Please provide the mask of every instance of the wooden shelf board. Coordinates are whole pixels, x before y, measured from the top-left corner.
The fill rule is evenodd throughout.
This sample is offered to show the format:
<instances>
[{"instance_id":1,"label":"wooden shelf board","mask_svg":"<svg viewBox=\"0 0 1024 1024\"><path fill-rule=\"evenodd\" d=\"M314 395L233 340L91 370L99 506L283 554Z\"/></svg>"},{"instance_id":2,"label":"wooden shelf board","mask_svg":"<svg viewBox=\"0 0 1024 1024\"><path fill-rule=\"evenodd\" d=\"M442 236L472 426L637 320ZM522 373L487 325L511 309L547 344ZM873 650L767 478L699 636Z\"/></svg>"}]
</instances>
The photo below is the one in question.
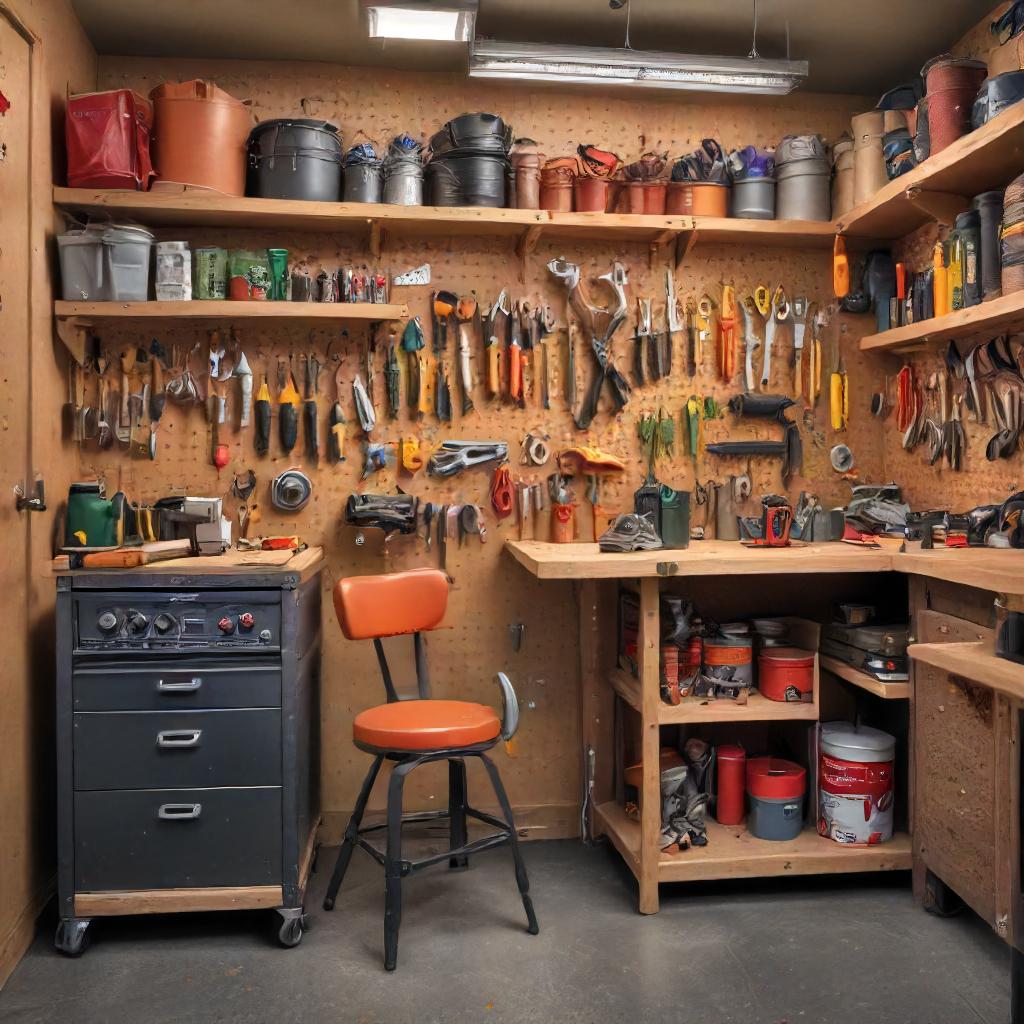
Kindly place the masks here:
<instances>
[{"instance_id":1,"label":"wooden shelf board","mask_svg":"<svg viewBox=\"0 0 1024 1024\"><path fill-rule=\"evenodd\" d=\"M783 843L756 839L741 826L723 826L709 818L707 826L709 845L672 854L662 854L659 859L658 876L660 882L764 877L790 875L848 873L911 869L912 851L910 836L905 833L896 833L890 842L872 846L847 846L819 836L813 829L805 829L797 839ZM624 809L614 801L596 806L600 832L602 827L635 875L639 870L640 844L640 824L626 815Z\"/></svg>"},{"instance_id":2,"label":"wooden shelf board","mask_svg":"<svg viewBox=\"0 0 1024 1024\"><path fill-rule=\"evenodd\" d=\"M862 351L893 351L916 345L945 342L951 340L987 339L992 336L1024 327L1024 291L1014 293L938 317L863 337L858 345Z\"/></svg>"},{"instance_id":3,"label":"wooden shelf board","mask_svg":"<svg viewBox=\"0 0 1024 1024\"><path fill-rule=\"evenodd\" d=\"M664 724L677 724L707 722L766 721L794 720L817 721L819 708L813 703L772 701L766 698L760 692L754 691L748 695L747 704L738 704L731 700L687 697L678 705L669 705L662 702L659 712L659 723Z\"/></svg>"},{"instance_id":4,"label":"wooden shelf board","mask_svg":"<svg viewBox=\"0 0 1024 1024\"><path fill-rule=\"evenodd\" d=\"M619 241L641 243L666 242L683 233L697 231L702 241L771 246L829 246L834 234L834 225L826 222L762 221L719 218L592 213L572 213L480 207L452 208L399 206L379 204L314 202L236 197L198 190L141 192L54 187L52 200L59 208L96 217L130 218L152 227L214 226L235 228L316 231L367 235L374 225L386 234L411 237L446 235L517 236L539 227L541 237Z\"/></svg>"},{"instance_id":5,"label":"wooden shelf board","mask_svg":"<svg viewBox=\"0 0 1024 1024\"><path fill-rule=\"evenodd\" d=\"M962 196L968 200L983 191L1005 187L1024 165L1024 105L1015 104L980 128L963 137L913 170L889 183L868 202L860 205L838 220L838 232L853 238L888 239L901 238L929 220L929 214L911 201L907 194L911 189Z\"/></svg>"},{"instance_id":6,"label":"wooden shelf board","mask_svg":"<svg viewBox=\"0 0 1024 1024\"><path fill-rule=\"evenodd\" d=\"M948 673L991 688L1018 700L1024 700L1024 666L997 656L988 644L981 642L923 643L909 645L908 652L912 659L939 669Z\"/></svg>"},{"instance_id":7,"label":"wooden shelf board","mask_svg":"<svg viewBox=\"0 0 1024 1024\"><path fill-rule=\"evenodd\" d=\"M131 319L135 318L189 320L209 319L226 320L252 319L273 320L277 319L300 320L358 320L383 321L407 318L409 314L406 304L269 302L221 301L187 301L103 302L76 302L58 301L54 303L54 315L59 318L77 317L86 320Z\"/></svg>"},{"instance_id":8,"label":"wooden shelf board","mask_svg":"<svg viewBox=\"0 0 1024 1024\"><path fill-rule=\"evenodd\" d=\"M885 545L879 549L868 549L840 543L797 544L781 549L751 548L729 541L696 541L687 549L624 553L600 553L597 544L558 544L545 541L506 541L506 548L519 563L539 578L562 579L587 578L634 578L664 575L677 576L837 573L886 571L892 569L892 555ZM667 570L659 572L658 566L669 566Z\"/></svg>"},{"instance_id":9,"label":"wooden shelf board","mask_svg":"<svg viewBox=\"0 0 1024 1024\"><path fill-rule=\"evenodd\" d=\"M910 681L900 681L884 682L834 657L821 654L819 660L821 670L827 671L853 685L884 699L907 699L910 695Z\"/></svg>"},{"instance_id":10,"label":"wooden shelf board","mask_svg":"<svg viewBox=\"0 0 1024 1024\"><path fill-rule=\"evenodd\" d=\"M929 550L905 551L894 556L894 566L899 572L929 577L999 593L1024 594L1024 550L980 548L959 549L942 547Z\"/></svg>"},{"instance_id":11,"label":"wooden shelf board","mask_svg":"<svg viewBox=\"0 0 1024 1024\"><path fill-rule=\"evenodd\" d=\"M642 713L642 695L639 681L628 672L622 669L616 669L611 673L609 683L618 695L638 713Z\"/></svg>"}]
</instances>

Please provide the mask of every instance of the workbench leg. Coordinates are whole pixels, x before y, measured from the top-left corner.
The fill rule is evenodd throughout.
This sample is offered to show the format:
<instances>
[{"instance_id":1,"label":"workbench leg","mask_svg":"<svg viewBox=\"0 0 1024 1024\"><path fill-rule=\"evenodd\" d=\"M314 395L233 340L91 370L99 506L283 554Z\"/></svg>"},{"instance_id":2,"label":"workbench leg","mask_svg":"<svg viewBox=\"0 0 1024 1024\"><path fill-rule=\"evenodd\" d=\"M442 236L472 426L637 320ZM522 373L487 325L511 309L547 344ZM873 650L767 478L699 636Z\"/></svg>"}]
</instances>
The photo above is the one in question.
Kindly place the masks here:
<instances>
[{"instance_id":1,"label":"workbench leg","mask_svg":"<svg viewBox=\"0 0 1024 1024\"><path fill-rule=\"evenodd\" d=\"M658 883L660 852L659 845L662 826L660 772L660 648L659 581L655 578L645 578L640 581L640 623L638 641L638 660L642 715L642 771L641 838L639 888L639 911L644 914L658 913L659 907Z\"/></svg>"},{"instance_id":2,"label":"workbench leg","mask_svg":"<svg viewBox=\"0 0 1024 1024\"><path fill-rule=\"evenodd\" d=\"M1011 947L1011 1001L1010 1024L1024 1024L1024 954L1015 947Z\"/></svg>"}]
</instances>

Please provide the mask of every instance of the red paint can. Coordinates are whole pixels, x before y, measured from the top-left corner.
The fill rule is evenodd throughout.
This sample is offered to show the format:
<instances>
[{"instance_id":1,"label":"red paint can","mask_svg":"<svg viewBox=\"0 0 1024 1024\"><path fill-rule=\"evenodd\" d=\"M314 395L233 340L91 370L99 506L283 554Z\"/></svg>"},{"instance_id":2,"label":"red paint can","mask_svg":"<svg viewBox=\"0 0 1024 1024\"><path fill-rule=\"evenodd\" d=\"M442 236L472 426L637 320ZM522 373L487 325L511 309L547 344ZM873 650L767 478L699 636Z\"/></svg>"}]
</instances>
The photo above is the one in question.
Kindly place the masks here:
<instances>
[{"instance_id":1,"label":"red paint can","mask_svg":"<svg viewBox=\"0 0 1024 1024\"><path fill-rule=\"evenodd\" d=\"M746 754L742 745L720 745L716 752L717 764L716 768L717 792L715 816L718 822L724 825L738 825L743 821L746 768Z\"/></svg>"},{"instance_id":2,"label":"red paint can","mask_svg":"<svg viewBox=\"0 0 1024 1024\"><path fill-rule=\"evenodd\" d=\"M773 701L786 702L813 702L814 662L814 652L790 647L764 648L758 659L758 685L763 696Z\"/></svg>"},{"instance_id":3,"label":"red paint can","mask_svg":"<svg viewBox=\"0 0 1024 1024\"><path fill-rule=\"evenodd\" d=\"M576 212L605 212L608 198L609 182L605 179L586 177L576 177L574 184L574 206Z\"/></svg>"}]
</instances>

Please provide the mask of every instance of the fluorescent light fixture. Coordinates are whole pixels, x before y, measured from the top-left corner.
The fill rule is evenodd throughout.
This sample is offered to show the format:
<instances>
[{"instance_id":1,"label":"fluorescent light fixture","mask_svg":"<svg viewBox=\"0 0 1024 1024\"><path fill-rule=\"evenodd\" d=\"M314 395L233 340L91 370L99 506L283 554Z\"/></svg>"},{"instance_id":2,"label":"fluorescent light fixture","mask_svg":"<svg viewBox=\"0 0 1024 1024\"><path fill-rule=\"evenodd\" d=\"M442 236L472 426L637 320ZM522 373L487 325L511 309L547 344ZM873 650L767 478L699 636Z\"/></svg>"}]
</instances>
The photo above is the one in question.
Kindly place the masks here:
<instances>
[{"instance_id":1,"label":"fluorescent light fixture","mask_svg":"<svg viewBox=\"0 0 1024 1024\"><path fill-rule=\"evenodd\" d=\"M785 95L795 89L808 74L808 61L766 60L759 57L720 57L553 44L538 44L482 40L477 39L471 47L469 73L470 78L491 78L560 83L575 83L771 95Z\"/></svg>"},{"instance_id":2,"label":"fluorescent light fixture","mask_svg":"<svg viewBox=\"0 0 1024 1024\"><path fill-rule=\"evenodd\" d=\"M473 39L477 6L476 0L441 0L435 3L424 0L374 0L364 3L367 15L368 37L373 38L457 42L469 42Z\"/></svg>"}]
</instances>

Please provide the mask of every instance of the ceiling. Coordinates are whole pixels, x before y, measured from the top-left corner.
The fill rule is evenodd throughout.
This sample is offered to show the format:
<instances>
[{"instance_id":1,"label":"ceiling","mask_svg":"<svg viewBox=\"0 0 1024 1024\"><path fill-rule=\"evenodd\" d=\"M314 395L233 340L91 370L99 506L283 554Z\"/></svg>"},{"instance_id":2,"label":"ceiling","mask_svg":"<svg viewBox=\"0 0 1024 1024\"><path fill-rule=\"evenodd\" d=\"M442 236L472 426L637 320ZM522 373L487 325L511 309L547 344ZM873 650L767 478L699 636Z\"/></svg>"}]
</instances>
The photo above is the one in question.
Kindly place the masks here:
<instances>
[{"instance_id":1,"label":"ceiling","mask_svg":"<svg viewBox=\"0 0 1024 1024\"><path fill-rule=\"evenodd\" d=\"M101 55L303 60L427 70L462 70L466 63L466 45L368 40L359 0L184 0L144 4L134 0L71 0L94 47ZM759 0L758 51L765 57L785 57L788 20L791 57L810 61L809 90L877 95L914 74L926 60L947 48L990 11L992 0L857 0L853 2L809 2L805 0ZM751 48L752 0L631 0L631 44L633 48L707 54L746 55ZM611 10L606 0L480 0L477 34L498 39L622 46L626 12Z\"/></svg>"}]
</instances>

